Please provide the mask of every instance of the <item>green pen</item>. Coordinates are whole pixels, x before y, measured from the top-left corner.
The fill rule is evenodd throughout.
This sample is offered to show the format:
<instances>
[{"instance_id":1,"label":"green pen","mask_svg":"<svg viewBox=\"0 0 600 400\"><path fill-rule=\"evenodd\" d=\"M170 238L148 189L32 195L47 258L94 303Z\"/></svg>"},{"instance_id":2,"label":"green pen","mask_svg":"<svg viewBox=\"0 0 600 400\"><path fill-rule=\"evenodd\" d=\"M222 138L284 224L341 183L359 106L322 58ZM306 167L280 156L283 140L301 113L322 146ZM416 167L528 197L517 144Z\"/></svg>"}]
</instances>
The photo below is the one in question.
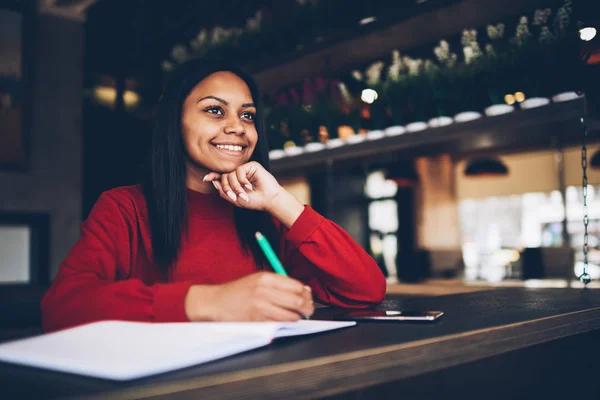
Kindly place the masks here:
<instances>
[{"instance_id":1,"label":"green pen","mask_svg":"<svg viewBox=\"0 0 600 400\"><path fill-rule=\"evenodd\" d=\"M288 276L283 266L275 253L272 248L266 237L263 236L259 231L255 235L258 243L266 257L269 262L276 273L283 276Z\"/></svg>"},{"instance_id":2,"label":"green pen","mask_svg":"<svg viewBox=\"0 0 600 400\"><path fill-rule=\"evenodd\" d=\"M288 275L276 254L275 253L272 248L266 237L259 232L255 232L255 236L259 245L273 269L277 274L288 277ZM309 316L304 316L305 319L309 319Z\"/></svg>"}]
</instances>

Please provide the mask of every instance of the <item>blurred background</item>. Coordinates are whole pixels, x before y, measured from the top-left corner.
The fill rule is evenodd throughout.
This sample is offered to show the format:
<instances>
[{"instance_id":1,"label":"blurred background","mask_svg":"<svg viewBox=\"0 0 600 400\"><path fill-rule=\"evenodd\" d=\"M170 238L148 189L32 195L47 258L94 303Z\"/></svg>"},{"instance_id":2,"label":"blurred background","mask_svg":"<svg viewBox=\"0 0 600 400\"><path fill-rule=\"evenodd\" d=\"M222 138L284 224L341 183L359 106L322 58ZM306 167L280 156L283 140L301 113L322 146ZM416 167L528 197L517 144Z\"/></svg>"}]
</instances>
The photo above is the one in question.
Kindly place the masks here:
<instances>
[{"instance_id":1,"label":"blurred background","mask_svg":"<svg viewBox=\"0 0 600 400\"><path fill-rule=\"evenodd\" d=\"M0 270L0 326L38 329L39 300L66 254L79 237L79 226L103 191L137 182L149 146L153 121L163 84L176 66L192 58L233 60L254 74L264 91L272 172L297 198L341 225L375 258L388 279L390 293L438 294L452 287L503 285L556 286L576 285L584 263L583 243L588 240L589 273L594 280L600 277L600 131L598 104L600 59L600 13L597 1L533 0L264 0L232 1L13 0L0 2ZM584 201L589 210L588 239L584 239Z\"/></svg>"}]
</instances>

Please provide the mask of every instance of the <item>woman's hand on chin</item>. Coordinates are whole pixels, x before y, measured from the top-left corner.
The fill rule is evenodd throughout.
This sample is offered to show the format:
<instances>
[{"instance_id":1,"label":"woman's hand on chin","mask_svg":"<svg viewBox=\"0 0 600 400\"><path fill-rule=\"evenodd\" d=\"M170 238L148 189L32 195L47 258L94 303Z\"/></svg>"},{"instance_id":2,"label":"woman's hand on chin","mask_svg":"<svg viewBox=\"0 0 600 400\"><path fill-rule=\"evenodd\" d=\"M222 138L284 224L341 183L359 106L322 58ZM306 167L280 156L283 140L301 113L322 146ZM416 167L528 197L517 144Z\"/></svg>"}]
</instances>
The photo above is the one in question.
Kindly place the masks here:
<instances>
[{"instance_id":1,"label":"woman's hand on chin","mask_svg":"<svg viewBox=\"0 0 600 400\"><path fill-rule=\"evenodd\" d=\"M222 198L241 208L266 211L283 223L286 227L290 228L304 210L304 206L282 187L272 175L259 163L253 161L242 165L232 172L226 173L211 172L203 178L203 182L212 182Z\"/></svg>"},{"instance_id":2,"label":"woman's hand on chin","mask_svg":"<svg viewBox=\"0 0 600 400\"><path fill-rule=\"evenodd\" d=\"M212 172L206 175L203 179L204 182L212 182L215 187L223 198L239 207L243 208L268 211L271 205L283 189L272 175L260 164L256 162L249 162L240 166L235 170L228 173L222 173Z\"/></svg>"}]
</instances>

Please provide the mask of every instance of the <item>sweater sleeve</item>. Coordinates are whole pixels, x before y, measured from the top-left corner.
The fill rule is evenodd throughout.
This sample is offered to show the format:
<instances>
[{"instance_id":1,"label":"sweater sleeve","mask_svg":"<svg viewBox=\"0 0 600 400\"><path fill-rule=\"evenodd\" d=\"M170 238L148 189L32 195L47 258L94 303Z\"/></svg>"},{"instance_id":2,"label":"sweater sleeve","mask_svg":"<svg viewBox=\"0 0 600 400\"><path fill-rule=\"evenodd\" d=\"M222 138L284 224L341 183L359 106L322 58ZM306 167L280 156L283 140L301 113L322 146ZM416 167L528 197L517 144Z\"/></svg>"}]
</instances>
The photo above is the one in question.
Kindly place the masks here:
<instances>
[{"instance_id":1,"label":"sweater sleeve","mask_svg":"<svg viewBox=\"0 0 600 400\"><path fill-rule=\"evenodd\" d=\"M147 285L138 279L128 279L131 266L130 259L133 236L138 229L127 224L124 215L127 211L126 201L118 200L108 191L101 195L87 219L82 223L80 238L60 266L58 273L41 302L43 326L45 331L52 331L100 320L122 320L156 322L170 322L187 321L183 301L192 282Z\"/></svg>"},{"instance_id":2,"label":"sweater sleeve","mask_svg":"<svg viewBox=\"0 0 600 400\"><path fill-rule=\"evenodd\" d=\"M320 215L309 206L305 206L303 213L289 230L284 227L280 228L284 262L291 276L310 286L317 301L333 306L344 307L367 307L382 303L386 289L385 277L371 256L349 236L347 232L336 224Z\"/></svg>"}]
</instances>

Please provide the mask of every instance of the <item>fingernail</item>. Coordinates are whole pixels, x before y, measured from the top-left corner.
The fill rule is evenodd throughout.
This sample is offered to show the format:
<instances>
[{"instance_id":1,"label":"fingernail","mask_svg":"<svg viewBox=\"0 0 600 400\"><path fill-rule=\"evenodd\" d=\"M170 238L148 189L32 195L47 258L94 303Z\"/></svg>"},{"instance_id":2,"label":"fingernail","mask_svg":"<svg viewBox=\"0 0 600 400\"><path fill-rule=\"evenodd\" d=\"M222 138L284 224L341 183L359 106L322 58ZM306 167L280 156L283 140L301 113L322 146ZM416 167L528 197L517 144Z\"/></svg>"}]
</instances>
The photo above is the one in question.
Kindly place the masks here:
<instances>
[{"instance_id":1,"label":"fingernail","mask_svg":"<svg viewBox=\"0 0 600 400\"><path fill-rule=\"evenodd\" d=\"M247 189L252 191L253 190L253 186L250 184L246 184L244 185Z\"/></svg>"},{"instance_id":2,"label":"fingernail","mask_svg":"<svg viewBox=\"0 0 600 400\"><path fill-rule=\"evenodd\" d=\"M233 191L228 191L227 194L232 200L232 201L236 201L237 197Z\"/></svg>"},{"instance_id":3,"label":"fingernail","mask_svg":"<svg viewBox=\"0 0 600 400\"><path fill-rule=\"evenodd\" d=\"M311 287L310 287L306 285L304 286L305 290L306 290L310 292L312 292L312 291Z\"/></svg>"},{"instance_id":4,"label":"fingernail","mask_svg":"<svg viewBox=\"0 0 600 400\"><path fill-rule=\"evenodd\" d=\"M206 182L207 180L208 174L203 177L203 182Z\"/></svg>"},{"instance_id":5,"label":"fingernail","mask_svg":"<svg viewBox=\"0 0 600 400\"><path fill-rule=\"evenodd\" d=\"M219 189L217 185L217 182L213 181L212 182L212 183L216 190L217 189L218 190Z\"/></svg>"},{"instance_id":6,"label":"fingernail","mask_svg":"<svg viewBox=\"0 0 600 400\"><path fill-rule=\"evenodd\" d=\"M247 202L251 201L250 200L247 194L245 193L240 193L239 196L241 198Z\"/></svg>"}]
</instances>

